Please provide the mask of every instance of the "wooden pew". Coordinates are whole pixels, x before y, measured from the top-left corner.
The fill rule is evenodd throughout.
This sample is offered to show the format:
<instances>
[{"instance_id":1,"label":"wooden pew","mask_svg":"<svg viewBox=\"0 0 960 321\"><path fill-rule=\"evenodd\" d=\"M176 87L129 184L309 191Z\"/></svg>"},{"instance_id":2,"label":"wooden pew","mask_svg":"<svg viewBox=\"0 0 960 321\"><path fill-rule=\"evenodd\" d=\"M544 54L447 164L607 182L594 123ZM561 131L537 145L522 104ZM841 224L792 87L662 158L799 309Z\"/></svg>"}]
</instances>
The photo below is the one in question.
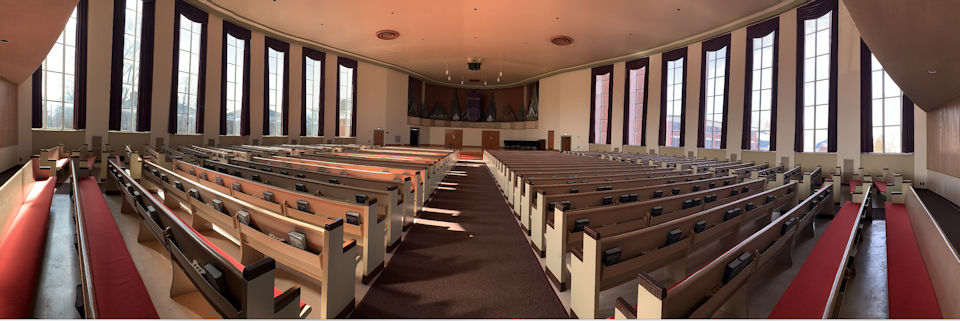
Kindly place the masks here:
<instances>
[{"instance_id":1,"label":"wooden pew","mask_svg":"<svg viewBox=\"0 0 960 321\"><path fill-rule=\"evenodd\" d=\"M72 159L70 180L72 194L81 282L82 312L85 318L127 318L136 319L159 318L158 313L124 242L123 237L101 192L98 179L79 169L86 159L81 160L81 155L74 155Z\"/></svg>"},{"instance_id":2,"label":"wooden pew","mask_svg":"<svg viewBox=\"0 0 960 321\"><path fill-rule=\"evenodd\" d=\"M432 184L439 184L445 176L448 170L441 170L431 164L411 163L386 159L355 158L330 154L324 154L320 155L303 155L298 158L304 159L347 163L361 165L381 166L419 171L426 175L425 182Z\"/></svg>"},{"instance_id":3,"label":"wooden pew","mask_svg":"<svg viewBox=\"0 0 960 321\"><path fill-rule=\"evenodd\" d=\"M65 181L67 175L60 173L69 169L68 167L70 163L70 154L64 150L64 146L62 144L49 148L40 150L40 166L45 167L49 167L51 171L50 177L54 177L59 182Z\"/></svg>"},{"instance_id":4,"label":"wooden pew","mask_svg":"<svg viewBox=\"0 0 960 321\"><path fill-rule=\"evenodd\" d=\"M359 177L368 178L376 180L384 180L388 179L394 181L410 182L409 186L402 186L404 192L403 195L408 196L412 195L415 203L415 210L419 211L426 199L432 192L427 190L422 181L418 171L414 172L410 172L409 170L367 166L342 163L314 163L315 161L295 159L296 158L267 158L255 157L252 162L271 165L283 168L295 168L305 171L332 173L338 173L342 176L347 175L353 177Z\"/></svg>"},{"instance_id":5,"label":"wooden pew","mask_svg":"<svg viewBox=\"0 0 960 321\"><path fill-rule=\"evenodd\" d=\"M818 166L818 167L811 171L803 173L803 179L799 182L800 196L801 197L805 198L810 195L818 188L823 185L823 180L822 168Z\"/></svg>"},{"instance_id":6,"label":"wooden pew","mask_svg":"<svg viewBox=\"0 0 960 321\"><path fill-rule=\"evenodd\" d=\"M374 188L362 187L345 184L339 181L335 183L325 180L312 179L304 174L305 178L280 174L275 172L269 172L237 165L218 162L205 162L205 166L212 166L220 173L228 173L232 176L253 181L259 180L268 185L279 187L292 191L303 189L308 193L345 202L354 202L365 195L369 199L376 198L377 213L385 215L386 231L386 252L392 252L399 244L403 229L405 211L412 210L412 205L399 199L398 189L394 186L381 188Z\"/></svg>"},{"instance_id":7,"label":"wooden pew","mask_svg":"<svg viewBox=\"0 0 960 321\"><path fill-rule=\"evenodd\" d=\"M398 196L390 206L397 206L401 211L396 212L402 216L392 217L387 213L391 228L396 224L401 224L401 228L408 228L422 205L417 203L416 193L418 190L413 189L410 177L399 180L388 179L384 176L379 178L370 178L375 173L365 173L364 177L354 176L344 176L342 172L335 174L326 169L320 172L264 163L239 160L233 160L228 163L234 165L271 173L278 173L282 176L294 178L303 178L315 181L324 181L333 184L344 185L361 188L367 190L396 191ZM223 162L205 162L219 167ZM251 174L250 180L258 179ZM400 232L398 231L394 235L398 237ZM357 194L369 194L363 192ZM259 176L263 174L255 173Z\"/></svg>"},{"instance_id":8,"label":"wooden pew","mask_svg":"<svg viewBox=\"0 0 960 321\"><path fill-rule=\"evenodd\" d=\"M0 290L0 318L31 318L35 293L43 262L43 256L49 219L49 212L56 184L56 178L51 176L52 168L39 165L46 156L33 155L30 160L25 164L0 187Z\"/></svg>"},{"instance_id":9,"label":"wooden pew","mask_svg":"<svg viewBox=\"0 0 960 321\"><path fill-rule=\"evenodd\" d=\"M791 254L796 235L805 229L812 229L811 218L820 213L832 212L833 204L828 201L832 188L828 187L819 190L790 210L734 246L712 261L668 287L645 272L638 273L638 306L632 307L619 297L615 309L615 317L619 319L630 318L650 319L673 318L710 318L722 305L733 297L744 294L738 293L756 272L773 262L781 260L791 264Z\"/></svg>"},{"instance_id":10,"label":"wooden pew","mask_svg":"<svg viewBox=\"0 0 960 321\"><path fill-rule=\"evenodd\" d=\"M414 188L418 190L422 189L424 190L417 193L418 199L425 199L425 197L431 195L439 185L440 181L434 182L427 182L426 174L419 170L381 166L354 164L346 162L334 162L315 160L300 159L291 157L283 157L278 156L271 158L255 158L250 161L271 162L283 162L280 164L289 164L293 166L306 166L309 168L317 170L324 168L330 167L338 169L356 169L370 171L388 172L392 174L411 177L411 181Z\"/></svg>"},{"instance_id":11,"label":"wooden pew","mask_svg":"<svg viewBox=\"0 0 960 321\"><path fill-rule=\"evenodd\" d=\"M535 200L529 208L531 244L542 258L545 254L545 225L548 220L552 222L554 213L551 209L561 202L569 200L571 209L584 208L601 205L605 196L611 196L611 201L617 204L624 203L619 199L625 194L630 202L649 200L655 198L656 191L660 190L660 197L683 194L711 188L718 186L739 183L733 177L713 178L713 174L690 175L640 179L627 181L609 181L589 183L538 186ZM570 193L571 187L584 191L584 193ZM579 203L580 199L590 200L590 203ZM598 188L606 190L597 192ZM634 201L632 194L636 194Z\"/></svg>"},{"instance_id":12,"label":"wooden pew","mask_svg":"<svg viewBox=\"0 0 960 321\"><path fill-rule=\"evenodd\" d=\"M622 205L598 207L583 209L573 209L555 208L553 220L547 219L545 235L546 266L548 278L564 292L570 278L566 258L572 245L580 245L583 235L582 228L589 226L603 235L615 235L659 224L707 209L722 205L749 195L764 191L765 181L758 180L703 190L702 191L640 202L634 202Z\"/></svg>"},{"instance_id":13,"label":"wooden pew","mask_svg":"<svg viewBox=\"0 0 960 321\"><path fill-rule=\"evenodd\" d=\"M601 291L617 286L635 278L638 273L649 272L665 267L679 272L682 276L708 262L769 224L773 213L796 203L797 190L795 182L789 185L779 187L685 217L647 228L612 236L604 235L589 227L585 228L582 249L571 249L571 316L590 319L599 317L599 295Z\"/></svg>"},{"instance_id":14,"label":"wooden pew","mask_svg":"<svg viewBox=\"0 0 960 321\"><path fill-rule=\"evenodd\" d=\"M359 255L359 262L363 274L361 280L365 285L381 272L384 266L385 248L385 216L377 214L376 198L368 198L359 203L319 197L315 195L299 191L291 191L236 177L175 160L175 173L237 199L283 216L314 225L321 226L331 219L344 219L344 237L356 240L361 248ZM212 220L221 220L224 226L227 222L222 215L213 214ZM159 170L153 172L154 178L160 178L161 174Z\"/></svg>"},{"instance_id":15,"label":"wooden pew","mask_svg":"<svg viewBox=\"0 0 960 321\"><path fill-rule=\"evenodd\" d=\"M276 261L270 257L264 257L247 264L241 263L210 242L170 210L164 203L172 203L165 198L161 201L134 179L114 160L109 160L109 184L120 186L123 203L122 212L139 216L140 231L137 239L142 242L158 240L169 253L173 277L170 286L170 296L174 297L197 290L223 318L305 318L313 308L300 301L300 289L297 285L283 292L274 287ZM344 316L352 310L353 301L341 302L330 292L338 288L333 282L323 282L320 316ZM277 250L274 254L285 254L292 251L284 248L289 246L267 237ZM324 228L332 234L342 231L342 225L334 223Z\"/></svg>"},{"instance_id":16,"label":"wooden pew","mask_svg":"<svg viewBox=\"0 0 960 321\"><path fill-rule=\"evenodd\" d=\"M774 180L770 182L770 186L773 187L784 185L792 181L797 181L799 182L802 177L802 169L799 165L789 170L785 171L781 173L776 173Z\"/></svg>"},{"instance_id":17,"label":"wooden pew","mask_svg":"<svg viewBox=\"0 0 960 321\"><path fill-rule=\"evenodd\" d=\"M914 236L916 232L909 220L906 206L902 203L885 202L887 269L888 300L889 318L894 319L914 318L919 319L938 319L943 317L935 290L929 273L916 238Z\"/></svg>"},{"instance_id":18,"label":"wooden pew","mask_svg":"<svg viewBox=\"0 0 960 321\"><path fill-rule=\"evenodd\" d=\"M769 316L776 319L793 318L833 318L837 317L846 287L854 272L854 257L858 246L862 238L861 234L863 226L861 220L870 216L872 198L871 194L872 186L867 186L863 193L863 197L860 203L848 202L844 204L831 223L820 237L798 273L785 291Z\"/></svg>"},{"instance_id":19,"label":"wooden pew","mask_svg":"<svg viewBox=\"0 0 960 321\"><path fill-rule=\"evenodd\" d=\"M944 318L960 318L960 305L955 304L960 298L960 282L955 281L960 274L960 256L950 239L944 232L943 228L933 215L931 210L918 193L912 186L907 186L905 190L905 211L924 264L938 302L940 313ZM891 317L896 316L896 303L892 301L898 298L890 296ZM892 287L888 284L889 290L896 290L897 284ZM919 262L911 262L911 264L919 264Z\"/></svg>"}]
</instances>

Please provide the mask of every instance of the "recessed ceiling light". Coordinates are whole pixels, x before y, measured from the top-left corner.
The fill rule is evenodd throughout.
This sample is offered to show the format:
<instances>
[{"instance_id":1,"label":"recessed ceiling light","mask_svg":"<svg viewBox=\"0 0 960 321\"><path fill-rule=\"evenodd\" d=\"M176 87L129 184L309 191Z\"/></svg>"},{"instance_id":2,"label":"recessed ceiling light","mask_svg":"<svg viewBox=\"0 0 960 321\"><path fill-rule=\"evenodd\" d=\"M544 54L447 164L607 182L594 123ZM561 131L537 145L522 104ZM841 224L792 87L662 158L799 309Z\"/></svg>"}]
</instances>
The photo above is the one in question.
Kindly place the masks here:
<instances>
[{"instance_id":1,"label":"recessed ceiling light","mask_svg":"<svg viewBox=\"0 0 960 321\"><path fill-rule=\"evenodd\" d=\"M559 35L551 38L550 41L552 44L560 46L564 46L572 44L573 40L571 37L563 35Z\"/></svg>"},{"instance_id":2,"label":"recessed ceiling light","mask_svg":"<svg viewBox=\"0 0 960 321\"><path fill-rule=\"evenodd\" d=\"M927 70L928 74L936 74L937 72L937 70L935 69L931 69L933 68Z\"/></svg>"},{"instance_id":3,"label":"recessed ceiling light","mask_svg":"<svg viewBox=\"0 0 960 321\"><path fill-rule=\"evenodd\" d=\"M0 43L7 43L10 42L6 39L0 39Z\"/></svg>"},{"instance_id":4,"label":"recessed ceiling light","mask_svg":"<svg viewBox=\"0 0 960 321\"><path fill-rule=\"evenodd\" d=\"M393 40L399 37L399 32L392 30L381 30L376 33L377 38L384 40Z\"/></svg>"}]
</instances>

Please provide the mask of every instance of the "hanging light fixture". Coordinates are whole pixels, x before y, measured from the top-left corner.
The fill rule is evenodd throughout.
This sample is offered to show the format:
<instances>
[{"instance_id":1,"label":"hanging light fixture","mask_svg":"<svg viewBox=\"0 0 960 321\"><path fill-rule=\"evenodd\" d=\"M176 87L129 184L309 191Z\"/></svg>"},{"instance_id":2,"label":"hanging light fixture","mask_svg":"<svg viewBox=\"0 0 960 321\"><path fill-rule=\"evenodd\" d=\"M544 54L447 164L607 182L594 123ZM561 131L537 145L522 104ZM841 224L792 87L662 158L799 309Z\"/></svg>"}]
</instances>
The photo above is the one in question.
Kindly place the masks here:
<instances>
[{"instance_id":1,"label":"hanging light fixture","mask_svg":"<svg viewBox=\"0 0 960 321\"><path fill-rule=\"evenodd\" d=\"M463 75L461 75L461 77L460 84L462 85L464 84Z\"/></svg>"},{"instance_id":2,"label":"hanging light fixture","mask_svg":"<svg viewBox=\"0 0 960 321\"><path fill-rule=\"evenodd\" d=\"M448 64L445 64L445 75L449 76L449 68Z\"/></svg>"}]
</instances>

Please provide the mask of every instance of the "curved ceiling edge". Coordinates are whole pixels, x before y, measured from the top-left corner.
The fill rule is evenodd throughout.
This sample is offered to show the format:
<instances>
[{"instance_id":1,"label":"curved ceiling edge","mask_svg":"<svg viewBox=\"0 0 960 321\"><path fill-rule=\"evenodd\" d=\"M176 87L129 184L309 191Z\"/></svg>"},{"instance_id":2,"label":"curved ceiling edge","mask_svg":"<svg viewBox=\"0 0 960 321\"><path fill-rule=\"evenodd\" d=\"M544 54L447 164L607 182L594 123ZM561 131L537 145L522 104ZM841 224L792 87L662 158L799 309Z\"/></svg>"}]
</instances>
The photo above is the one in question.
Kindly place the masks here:
<instances>
[{"instance_id":1,"label":"curved ceiling edge","mask_svg":"<svg viewBox=\"0 0 960 321\"><path fill-rule=\"evenodd\" d=\"M539 74L514 82L495 85L458 85L434 80L410 69L401 66L358 54L349 51L280 31L207 0L184 0L222 18L226 18L247 28L304 46L313 48L394 70L422 80L427 83L455 88L474 89L498 89L522 86L541 79L559 74L597 66L612 64L650 56L695 43L754 24L784 13L815 0L788 0L766 9L733 21L725 25L710 30L642 51L583 64L565 67Z\"/></svg>"}]
</instances>

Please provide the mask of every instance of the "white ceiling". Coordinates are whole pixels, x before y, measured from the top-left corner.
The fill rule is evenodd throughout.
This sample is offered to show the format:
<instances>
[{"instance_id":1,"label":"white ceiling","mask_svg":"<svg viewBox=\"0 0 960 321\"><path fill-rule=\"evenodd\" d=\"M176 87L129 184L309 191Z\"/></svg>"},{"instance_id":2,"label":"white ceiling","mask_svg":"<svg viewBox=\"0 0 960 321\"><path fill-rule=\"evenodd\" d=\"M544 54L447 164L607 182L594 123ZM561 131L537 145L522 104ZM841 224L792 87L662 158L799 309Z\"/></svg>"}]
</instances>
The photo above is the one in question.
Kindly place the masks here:
<instances>
[{"instance_id":1,"label":"white ceiling","mask_svg":"<svg viewBox=\"0 0 960 321\"><path fill-rule=\"evenodd\" d=\"M27 79L41 64L46 55L62 31L65 24L79 0L0 0L0 38L8 42L0 42L0 76L16 83L20 83Z\"/></svg>"},{"instance_id":2,"label":"white ceiling","mask_svg":"<svg viewBox=\"0 0 960 321\"><path fill-rule=\"evenodd\" d=\"M844 2L857 26L863 39L891 77L912 100L923 109L928 111L939 108L960 96L960 50L960 19L956 16L960 11L960 1L871 0L845 0ZM931 74L930 70L937 71Z\"/></svg>"},{"instance_id":3,"label":"white ceiling","mask_svg":"<svg viewBox=\"0 0 960 321\"><path fill-rule=\"evenodd\" d=\"M503 70L502 85L519 84L560 70L588 65L612 59L624 59L631 55L641 56L681 41L689 41L750 23L793 7L807 0L624 0L606 1L512 0L470 1L451 0L439 1L420 0L402 1L373 0L368 1L263 0L189 0L208 10L218 11L228 19L331 51L340 52L423 76L435 81L447 82L444 72L447 65L454 78L448 83L458 85L462 74L466 80L487 78L491 86L496 84L497 71ZM466 57L483 57L483 67L481 72L466 72ZM554 35L573 36L574 44L564 47L555 46L548 41ZM383 29L399 30L399 39L387 41L376 38L376 32Z\"/></svg>"}]
</instances>

